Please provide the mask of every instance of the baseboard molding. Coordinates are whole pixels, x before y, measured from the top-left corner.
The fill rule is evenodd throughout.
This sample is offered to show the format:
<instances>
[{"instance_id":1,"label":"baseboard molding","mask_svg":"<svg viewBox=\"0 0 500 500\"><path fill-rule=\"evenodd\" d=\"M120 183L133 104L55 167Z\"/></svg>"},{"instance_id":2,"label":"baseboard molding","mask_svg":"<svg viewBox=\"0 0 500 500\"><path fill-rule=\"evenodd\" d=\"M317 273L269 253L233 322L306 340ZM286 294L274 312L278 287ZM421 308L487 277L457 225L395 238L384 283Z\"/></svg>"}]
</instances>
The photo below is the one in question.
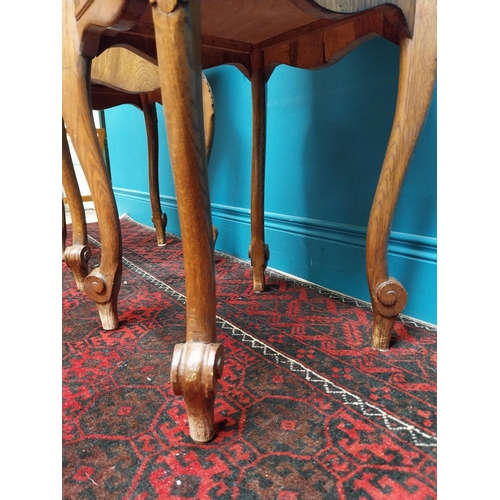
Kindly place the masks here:
<instances>
[{"instance_id":1,"label":"baseboard molding","mask_svg":"<svg viewBox=\"0 0 500 500\"><path fill-rule=\"evenodd\" d=\"M265 238L270 247L270 267L364 301L370 301L366 279L365 264L366 228L319 220L265 212ZM405 312L408 316L433 324L437 321L436 296L437 264L437 239L410 234L391 232L388 248L388 262L390 275L401 281L408 292L408 301ZM212 204L212 218L219 231L217 250L248 261L248 247L250 240L250 209ZM120 214L127 213L136 221L152 226L149 194L120 188L114 188ZM168 217L167 231L180 236L176 198L169 196L161 196L161 204Z\"/></svg>"},{"instance_id":2,"label":"baseboard molding","mask_svg":"<svg viewBox=\"0 0 500 500\"><path fill-rule=\"evenodd\" d=\"M365 248L366 238L366 228L322 220L265 212L265 228L287 233L302 236L359 248ZM395 232L391 232L388 248L389 254L405 258L416 259L435 264L437 260L437 239L418 235ZM212 204L212 216L219 219L250 226L250 210L239 207L234 207L217 204ZM149 193L135 191L119 188L114 188L115 196L149 203ZM177 212L177 203L175 198L170 196L161 196L161 205L170 211Z\"/></svg>"}]
</instances>

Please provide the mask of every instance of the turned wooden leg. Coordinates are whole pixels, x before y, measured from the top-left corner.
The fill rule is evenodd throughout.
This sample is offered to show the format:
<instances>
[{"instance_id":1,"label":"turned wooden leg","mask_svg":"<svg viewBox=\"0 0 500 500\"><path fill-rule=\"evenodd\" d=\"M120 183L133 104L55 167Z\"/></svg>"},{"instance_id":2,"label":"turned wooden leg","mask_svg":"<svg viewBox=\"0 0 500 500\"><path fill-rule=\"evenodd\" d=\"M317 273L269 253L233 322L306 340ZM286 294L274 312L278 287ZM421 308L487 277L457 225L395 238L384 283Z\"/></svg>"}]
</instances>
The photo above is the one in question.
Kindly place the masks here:
<instances>
[{"instance_id":1,"label":"turned wooden leg","mask_svg":"<svg viewBox=\"0 0 500 500\"><path fill-rule=\"evenodd\" d=\"M163 106L173 173L177 197L184 258L186 286L186 343L175 346L171 372L172 385L175 394L183 395L188 414L190 434L194 442L208 442L214 435L214 400L217 388L217 380L222 375L223 347L216 343L215 300L215 274L213 240L207 172L207 164L203 125L200 48L200 7L198 1L152 1L162 95L169 97Z\"/></svg>"},{"instance_id":2,"label":"turned wooden leg","mask_svg":"<svg viewBox=\"0 0 500 500\"><path fill-rule=\"evenodd\" d=\"M165 246L165 230L167 223L167 218L166 214L162 212L159 190L158 161L158 128L157 115L155 103L149 100L147 94L140 94L141 105L144 115L146 128L148 148L148 164L149 182L150 200L152 212L152 221L156 229L158 246Z\"/></svg>"},{"instance_id":3,"label":"turned wooden leg","mask_svg":"<svg viewBox=\"0 0 500 500\"><path fill-rule=\"evenodd\" d=\"M103 328L107 330L117 329L118 325L117 302L122 272L122 254L120 224L112 188L100 147L92 115L92 108L90 96L90 59L80 56L80 39L77 32L74 11L74 2L67 1L63 10L62 93L62 104L63 118L87 180L95 207L101 239L101 260L99 268L95 269L84 279L84 290L96 304Z\"/></svg>"},{"instance_id":4,"label":"turned wooden leg","mask_svg":"<svg viewBox=\"0 0 500 500\"><path fill-rule=\"evenodd\" d=\"M269 247L264 242L264 190L265 168L266 124L266 81L263 69L262 54L258 52L252 55L251 87L252 91L252 149L251 192L251 243L249 249L249 256L253 270L253 284L255 292L263 292L265 288L265 271L269 258Z\"/></svg>"},{"instance_id":5,"label":"turned wooden leg","mask_svg":"<svg viewBox=\"0 0 500 500\"><path fill-rule=\"evenodd\" d=\"M428 109L434 87L436 67L436 0L419 0L416 4L414 35L412 39L404 37L400 42L400 65L399 88L394 121L369 220L367 235L366 259L368 282L373 308L374 323L372 335L372 348L383 351L388 349L393 328L395 321L406 305L407 294L400 282L388 276L387 259L387 250L391 224L396 205L407 168Z\"/></svg>"},{"instance_id":6,"label":"turned wooden leg","mask_svg":"<svg viewBox=\"0 0 500 500\"><path fill-rule=\"evenodd\" d=\"M84 281L88 273L88 264L91 254L90 249L88 246L86 221L84 207L68 144L66 130L63 122L62 131L62 182L71 216L72 226L72 245L65 248L66 232L66 225L64 203L63 204L63 258L72 271L79 291L84 291Z\"/></svg>"}]
</instances>

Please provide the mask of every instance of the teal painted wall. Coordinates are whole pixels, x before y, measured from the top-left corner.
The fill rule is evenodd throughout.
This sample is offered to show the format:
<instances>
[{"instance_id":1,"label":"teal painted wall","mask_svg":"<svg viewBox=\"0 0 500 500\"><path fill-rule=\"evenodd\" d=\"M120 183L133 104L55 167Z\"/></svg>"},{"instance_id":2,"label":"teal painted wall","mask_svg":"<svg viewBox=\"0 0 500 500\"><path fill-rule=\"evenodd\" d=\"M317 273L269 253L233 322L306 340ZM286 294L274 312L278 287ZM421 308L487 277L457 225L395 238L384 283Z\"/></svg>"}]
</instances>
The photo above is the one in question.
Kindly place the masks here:
<instances>
[{"instance_id":1,"label":"teal painted wall","mask_svg":"<svg viewBox=\"0 0 500 500\"><path fill-rule=\"evenodd\" d=\"M365 269L365 236L370 209L392 124L396 101L399 65L399 48L384 39L378 38L367 42L331 67L312 71L280 66L275 70L268 83L268 111L265 204L266 241L270 247L269 266L363 300L369 300ZM216 112L215 136L209 170L213 222L219 229L218 250L246 259L250 240L251 95L249 82L236 68L228 66L210 69L205 72L214 93ZM436 325L436 267L437 263L436 214L436 95L434 95L430 110L411 162L393 222L389 251L389 274L400 280L408 291L409 298L404 314ZM152 226L148 190L146 135L142 112L131 106L123 106L105 111L113 186L120 214L128 213L134 219ZM179 234L174 190L166 140L160 141L160 186L163 207L168 216L168 231ZM162 109L158 106L160 138L166 137Z\"/></svg>"}]
</instances>

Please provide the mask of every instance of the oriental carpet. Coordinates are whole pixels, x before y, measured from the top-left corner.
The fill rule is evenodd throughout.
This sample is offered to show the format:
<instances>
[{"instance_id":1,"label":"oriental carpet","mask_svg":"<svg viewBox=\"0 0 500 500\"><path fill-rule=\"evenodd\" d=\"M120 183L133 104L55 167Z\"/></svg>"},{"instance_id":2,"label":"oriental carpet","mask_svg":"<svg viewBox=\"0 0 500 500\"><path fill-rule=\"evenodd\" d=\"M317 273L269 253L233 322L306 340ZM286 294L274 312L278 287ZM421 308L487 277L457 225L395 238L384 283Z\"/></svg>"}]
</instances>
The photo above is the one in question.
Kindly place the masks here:
<instances>
[{"instance_id":1,"label":"oriental carpet","mask_svg":"<svg viewBox=\"0 0 500 500\"><path fill-rule=\"evenodd\" d=\"M122 499L141 500L164 499L397 499L436 499L437 441L436 328L404 317L397 321L390 350L381 354L370 347L371 310L370 305L268 269L266 292L254 295L250 263L216 252L217 317L218 341L225 345L225 366L215 404L217 435L209 444L195 444L190 440L184 402L171 391L170 368L174 344L185 342L185 297L181 239L168 234L166 247L157 247L155 231L125 216L121 218L124 266L119 299L120 327L114 331L103 331L94 302L76 288L70 269L62 263L62 358L63 406L62 487L63 499ZM88 224L92 268L98 265L100 253L98 225Z\"/></svg>"}]
</instances>

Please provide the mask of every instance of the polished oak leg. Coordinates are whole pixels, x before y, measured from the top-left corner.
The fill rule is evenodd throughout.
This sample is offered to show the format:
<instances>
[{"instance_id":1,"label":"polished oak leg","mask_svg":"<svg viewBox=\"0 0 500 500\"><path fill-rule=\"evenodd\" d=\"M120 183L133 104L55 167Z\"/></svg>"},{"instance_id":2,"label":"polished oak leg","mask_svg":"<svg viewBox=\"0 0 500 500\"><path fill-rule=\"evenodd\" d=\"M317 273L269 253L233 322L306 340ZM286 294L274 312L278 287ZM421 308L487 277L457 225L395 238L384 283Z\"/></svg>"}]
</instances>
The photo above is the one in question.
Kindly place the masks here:
<instances>
[{"instance_id":1,"label":"polished oak leg","mask_svg":"<svg viewBox=\"0 0 500 500\"><path fill-rule=\"evenodd\" d=\"M263 292L265 288L265 271L269 257L269 247L264 241L264 191L265 169L266 123L266 81L263 69L262 58L262 53L256 51L252 56L251 84L252 94L252 158L251 181L251 242L249 250L249 256L253 270L253 286L255 292Z\"/></svg>"},{"instance_id":2,"label":"polished oak leg","mask_svg":"<svg viewBox=\"0 0 500 500\"><path fill-rule=\"evenodd\" d=\"M120 223L111 185L93 121L90 93L90 59L80 55L80 40L76 26L73 1L66 1L63 11L62 94L62 105L63 119L81 164L89 186L97 215L101 240L101 259L100 266L92 271L84 280L84 290L96 304L103 328L107 330L117 329L118 325L117 303L122 271L122 253Z\"/></svg>"},{"instance_id":3,"label":"polished oak leg","mask_svg":"<svg viewBox=\"0 0 500 500\"><path fill-rule=\"evenodd\" d=\"M188 415L190 434L194 442L208 442L214 435L214 400L217 388L217 380L222 376L223 360L223 346L216 343L215 300L215 274L213 240L207 172L207 162L203 126L200 48L200 7L198 2L176 0L158 1L152 3L162 95L168 97L168 102L164 102L164 109L169 148L176 191L183 248L186 285L186 343L175 346L171 370L172 387L176 395L183 395Z\"/></svg>"},{"instance_id":4,"label":"polished oak leg","mask_svg":"<svg viewBox=\"0 0 500 500\"><path fill-rule=\"evenodd\" d=\"M403 37L400 42L400 71L398 95L394 121L369 220L367 235L366 260L368 282L373 308L374 323L372 335L372 348L383 351L388 349L393 328L395 321L406 305L407 294L400 282L388 276L387 251L391 223L405 174L428 109L434 87L436 67L436 0L419 0L416 4L414 33L412 38Z\"/></svg>"},{"instance_id":5,"label":"polished oak leg","mask_svg":"<svg viewBox=\"0 0 500 500\"><path fill-rule=\"evenodd\" d=\"M149 100L147 94L140 94L141 106L144 114L148 147L148 168L149 182L150 200L152 212L152 221L156 230L158 246L165 246L165 230L167 223L167 216L162 211L159 192L158 157L158 126L156 108L155 102Z\"/></svg>"},{"instance_id":6,"label":"polished oak leg","mask_svg":"<svg viewBox=\"0 0 500 500\"><path fill-rule=\"evenodd\" d=\"M66 223L64 206L63 202L63 258L72 271L79 291L84 291L84 281L88 273L88 262L91 255L87 239L87 230L84 207L73 164L67 139L67 135L65 127L63 122L62 131L62 182L71 216L72 226L72 245L65 248L66 232Z\"/></svg>"}]
</instances>

